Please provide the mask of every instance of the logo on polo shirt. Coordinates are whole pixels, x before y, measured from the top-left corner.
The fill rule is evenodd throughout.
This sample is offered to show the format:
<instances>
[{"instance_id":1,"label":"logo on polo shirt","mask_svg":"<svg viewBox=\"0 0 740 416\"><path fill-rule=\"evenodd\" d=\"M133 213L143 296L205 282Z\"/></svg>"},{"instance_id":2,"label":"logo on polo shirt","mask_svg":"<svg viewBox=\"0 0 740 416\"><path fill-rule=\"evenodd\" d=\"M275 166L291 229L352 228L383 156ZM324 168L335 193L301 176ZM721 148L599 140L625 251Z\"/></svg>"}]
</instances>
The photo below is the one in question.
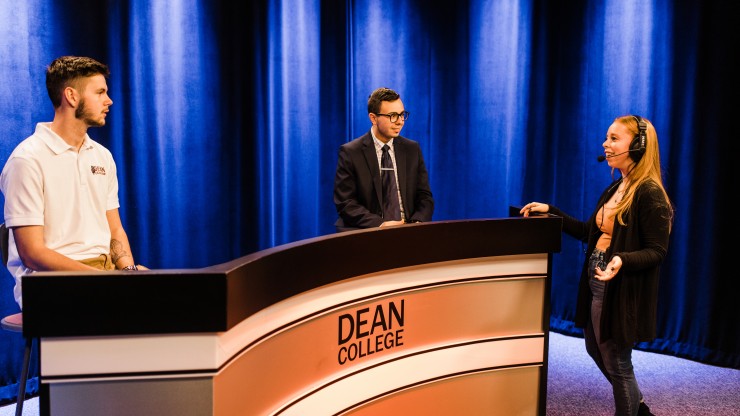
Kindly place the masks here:
<instances>
[{"instance_id":1,"label":"logo on polo shirt","mask_svg":"<svg viewBox=\"0 0 740 416\"><path fill-rule=\"evenodd\" d=\"M93 175L105 175L106 173L104 167L98 166L91 166L91 171Z\"/></svg>"}]
</instances>

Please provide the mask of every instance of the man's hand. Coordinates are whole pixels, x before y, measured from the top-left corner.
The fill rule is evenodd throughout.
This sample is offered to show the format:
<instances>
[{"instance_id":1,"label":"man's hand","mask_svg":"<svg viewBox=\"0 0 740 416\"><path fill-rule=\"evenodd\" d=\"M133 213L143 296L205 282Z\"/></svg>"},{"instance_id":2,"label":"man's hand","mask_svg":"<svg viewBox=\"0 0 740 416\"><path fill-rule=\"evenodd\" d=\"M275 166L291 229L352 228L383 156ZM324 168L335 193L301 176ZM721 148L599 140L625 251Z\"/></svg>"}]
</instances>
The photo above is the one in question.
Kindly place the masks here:
<instances>
[{"instance_id":1,"label":"man's hand","mask_svg":"<svg viewBox=\"0 0 740 416\"><path fill-rule=\"evenodd\" d=\"M401 220L397 221L389 221L383 222L380 226L380 228L394 226L402 225L405 223Z\"/></svg>"}]
</instances>

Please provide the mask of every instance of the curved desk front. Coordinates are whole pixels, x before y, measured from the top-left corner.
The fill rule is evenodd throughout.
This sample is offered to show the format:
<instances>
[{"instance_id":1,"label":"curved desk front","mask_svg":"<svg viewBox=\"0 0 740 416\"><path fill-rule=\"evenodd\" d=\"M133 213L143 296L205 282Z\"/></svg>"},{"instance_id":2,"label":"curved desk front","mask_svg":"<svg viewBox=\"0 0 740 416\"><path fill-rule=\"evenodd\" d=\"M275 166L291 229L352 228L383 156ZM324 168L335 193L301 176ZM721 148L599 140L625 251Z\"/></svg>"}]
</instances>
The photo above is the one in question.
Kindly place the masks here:
<instances>
[{"instance_id":1,"label":"curved desk front","mask_svg":"<svg viewBox=\"0 0 740 416\"><path fill-rule=\"evenodd\" d=\"M310 239L258 252L223 264L202 269L162 270L134 273L39 273L24 277L24 331L27 336L40 337L41 413L55 415L405 415L484 415L545 414L551 254L560 250L561 218L539 217L437 222L393 228L355 231Z\"/></svg>"}]
</instances>

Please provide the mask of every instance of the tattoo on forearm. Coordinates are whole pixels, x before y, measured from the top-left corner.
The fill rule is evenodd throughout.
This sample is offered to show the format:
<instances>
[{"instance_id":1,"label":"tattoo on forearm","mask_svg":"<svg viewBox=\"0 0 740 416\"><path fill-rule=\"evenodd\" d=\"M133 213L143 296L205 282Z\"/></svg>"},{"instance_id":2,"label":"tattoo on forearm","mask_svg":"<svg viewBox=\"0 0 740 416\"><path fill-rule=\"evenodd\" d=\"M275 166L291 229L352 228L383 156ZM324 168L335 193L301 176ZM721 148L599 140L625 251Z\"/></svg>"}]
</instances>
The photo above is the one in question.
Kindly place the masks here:
<instances>
[{"instance_id":1,"label":"tattoo on forearm","mask_svg":"<svg viewBox=\"0 0 740 416\"><path fill-rule=\"evenodd\" d=\"M130 253L124 250L122 243L118 240L112 239L110 243L110 249L111 259L114 265L122 258L127 257L131 257Z\"/></svg>"}]
</instances>

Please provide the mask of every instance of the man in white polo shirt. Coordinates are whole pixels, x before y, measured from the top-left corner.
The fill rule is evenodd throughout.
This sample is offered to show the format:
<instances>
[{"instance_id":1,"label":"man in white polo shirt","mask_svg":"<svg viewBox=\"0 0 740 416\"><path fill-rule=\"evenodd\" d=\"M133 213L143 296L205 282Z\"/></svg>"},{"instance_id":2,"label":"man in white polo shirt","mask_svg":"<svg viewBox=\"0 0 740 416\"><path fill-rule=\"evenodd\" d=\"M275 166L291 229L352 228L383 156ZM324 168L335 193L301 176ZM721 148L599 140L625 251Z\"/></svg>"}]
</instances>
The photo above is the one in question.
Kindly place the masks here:
<instances>
[{"instance_id":1,"label":"man in white polo shirt","mask_svg":"<svg viewBox=\"0 0 740 416\"><path fill-rule=\"evenodd\" d=\"M107 113L113 102L108 95L106 79L109 74L107 66L91 58L65 56L54 60L47 68L46 77L47 90L55 110L53 121L37 124L35 133L20 143L11 154L0 176L0 189L5 197L4 216L6 225L10 230L8 269L17 281L14 290L15 301L22 307L21 277L35 271L137 270L127 236L120 219L116 165L109 150L91 139L87 133L88 128L104 126Z\"/></svg>"}]
</instances>

